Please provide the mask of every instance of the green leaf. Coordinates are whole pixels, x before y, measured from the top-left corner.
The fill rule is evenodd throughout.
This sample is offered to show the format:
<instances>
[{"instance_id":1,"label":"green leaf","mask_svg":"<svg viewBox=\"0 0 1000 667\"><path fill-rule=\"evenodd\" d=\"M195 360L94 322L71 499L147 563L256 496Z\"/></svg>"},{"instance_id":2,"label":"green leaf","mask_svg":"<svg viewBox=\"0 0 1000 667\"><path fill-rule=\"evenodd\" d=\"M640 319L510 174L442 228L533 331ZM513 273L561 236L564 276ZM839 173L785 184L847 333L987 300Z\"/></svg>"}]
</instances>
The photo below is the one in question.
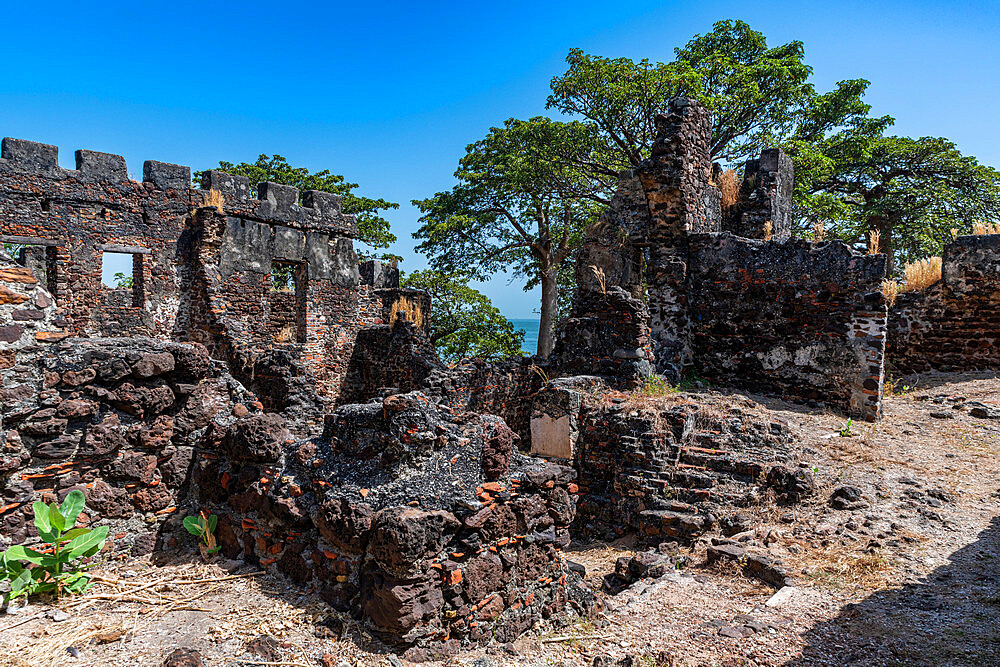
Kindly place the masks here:
<instances>
[{"instance_id":1,"label":"green leaf","mask_svg":"<svg viewBox=\"0 0 1000 667\"><path fill-rule=\"evenodd\" d=\"M101 526L84 535L78 536L68 543L65 548L67 552L71 553L73 558L77 558L96 546L100 547L104 542L109 530L109 526Z\"/></svg>"},{"instance_id":2,"label":"green leaf","mask_svg":"<svg viewBox=\"0 0 1000 667\"><path fill-rule=\"evenodd\" d=\"M23 560L33 564L40 564L46 556L38 551L19 545L11 546L4 554L9 559Z\"/></svg>"},{"instance_id":3,"label":"green leaf","mask_svg":"<svg viewBox=\"0 0 1000 667\"><path fill-rule=\"evenodd\" d=\"M77 489L70 492L65 499L60 510L65 520L67 527L72 527L75 523L85 504L85 495Z\"/></svg>"},{"instance_id":4,"label":"green leaf","mask_svg":"<svg viewBox=\"0 0 1000 667\"><path fill-rule=\"evenodd\" d=\"M11 580L11 592L16 593L22 590L32 582L32 575L30 570L23 570L18 576Z\"/></svg>"},{"instance_id":5,"label":"green leaf","mask_svg":"<svg viewBox=\"0 0 1000 667\"><path fill-rule=\"evenodd\" d=\"M200 537L205 532L200 521L200 517L192 516L188 516L183 519L183 524L187 531L193 535Z\"/></svg>"},{"instance_id":6,"label":"green leaf","mask_svg":"<svg viewBox=\"0 0 1000 667\"><path fill-rule=\"evenodd\" d=\"M60 541L68 541L73 539L80 535L88 533L92 529L80 527L76 527L78 528L73 528L60 536Z\"/></svg>"},{"instance_id":7,"label":"green leaf","mask_svg":"<svg viewBox=\"0 0 1000 667\"><path fill-rule=\"evenodd\" d=\"M34 513L34 523L40 534L46 534L51 533L52 529L49 519L49 513L48 508L42 501L35 501L32 506Z\"/></svg>"},{"instance_id":8,"label":"green leaf","mask_svg":"<svg viewBox=\"0 0 1000 667\"><path fill-rule=\"evenodd\" d=\"M66 524L65 519L60 511L59 506L53 501L48 507L48 516L51 526L60 532L60 533L66 529Z\"/></svg>"},{"instance_id":9,"label":"green leaf","mask_svg":"<svg viewBox=\"0 0 1000 667\"><path fill-rule=\"evenodd\" d=\"M216 529L218 521L218 516L213 514L208 517L207 533L214 533Z\"/></svg>"}]
</instances>

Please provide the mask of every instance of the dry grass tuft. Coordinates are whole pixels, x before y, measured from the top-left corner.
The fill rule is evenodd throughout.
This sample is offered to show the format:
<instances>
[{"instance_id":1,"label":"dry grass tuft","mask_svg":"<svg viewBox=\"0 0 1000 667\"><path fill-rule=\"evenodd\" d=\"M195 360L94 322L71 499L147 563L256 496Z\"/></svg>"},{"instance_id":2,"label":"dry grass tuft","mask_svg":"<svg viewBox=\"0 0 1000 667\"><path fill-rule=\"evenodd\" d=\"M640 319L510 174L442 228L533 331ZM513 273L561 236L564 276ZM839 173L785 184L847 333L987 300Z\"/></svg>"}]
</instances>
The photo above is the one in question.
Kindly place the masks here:
<instances>
[{"instance_id":1,"label":"dry grass tuft","mask_svg":"<svg viewBox=\"0 0 1000 667\"><path fill-rule=\"evenodd\" d=\"M419 303L411 300L404 296L393 303L390 313L389 324L393 325L400 320L408 321L414 324L418 329L423 327L424 315Z\"/></svg>"},{"instance_id":2,"label":"dry grass tuft","mask_svg":"<svg viewBox=\"0 0 1000 667\"><path fill-rule=\"evenodd\" d=\"M987 235L1000 234L1000 223L977 222L973 224L973 235Z\"/></svg>"},{"instance_id":3,"label":"dry grass tuft","mask_svg":"<svg viewBox=\"0 0 1000 667\"><path fill-rule=\"evenodd\" d=\"M894 305L900 290L900 286L896 281L890 280L883 280L881 286L882 292L890 308Z\"/></svg>"},{"instance_id":4,"label":"dry grass tuft","mask_svg":"<svg viewBox=\"0 0 1000 667\"><path fill-rule=\"evenodd\" d=\"M820 242L825 241L826 229L822 222L818 221L813 224L813 236L815 242Z\"/></svg>"},{"instance_id":5,"label":"dry grass tuft","mask_svg":"<svg viewBox=\"0 0 1000 667\"><path fill-rule=\"evenodd\" d=\"M856 553L846 552L843 548L831 547L822 550L807 552L795 564L796 569L803 567L809 572L809 576L818 583L833 588L847 588L858 587L871 590L885 588L893 571L893 564L884 556L877 553Z\"/></svg>"},{"instance_id":6,"label":"dry grass tuft","mask_svg":"<svg viewBox=\"0 0 1000 667\"><path fill-rule=\"evenodd\" d=\"M222 194L219 190L211 189L204 195L204 205L216 208L221 214L223 211L224 199Z\"/></svg>"},{"instance_id":7,"label":"dry grass tuft","mask_svg":"<svg viewBox=\"0 0 1000 667\"><path fill-rule=\"evenodd\" d=\"M767 221L764 225L764 241L771 241L773 234L773 225L772 221Z\"/></svg>"},{"instance_id":8,"label":"dry grass tuft","mask_svg":"<svg viewBox=\"0 0 1000 667\"><path fill-rule=\"evenodd\" d=\"M25 644L15 643L4 646L0 654L4 664L14 667L46 667L66 664L72 661L69 649L81 650L93 642L100 643L111 643L124 637L128 631L132 630L132 625L122 621L112 622L91 621L83 617L75 617L60 623L48 623L37 637L32 637Z\"/></svg>"},{"instance_id":9,"label":"dry grass tuft","mask_svg":"<svg viewBox=\"0 0 1000 667\"><path fill-rule=\"evenodd\" d=\"M905 281L899 289L900 292L907 292L923 290L940 281L942 277L942 257L930 257L923 260L919 260L908 264L904 267Z\"/></svg>"},{"instance_id":10,"label":"dry grass tuft","mask_svg":"<svg viewBox=\"0 0 1000 667\"><path fill-rule=\"evenodd\" d=\"M737 182L736 173L732 168L723 172L720 176L717 185L721 194L721 204L724 209L731 207L737 203L739 188Z\"/></svg>"},{"instance_id":11,"label":"dry grass tuft","mask_svg":"<svg viewBox=\"0 0 1000 667\"><path fill-rule=\"evenodd\" d=\"M867 254L874 255L879 253L880 243L880 232L876 230L869 231L868 240Z\"/></svg>"},{"instance_id":12,"label":"dry grass tuft","mask_svg":"<svg viewBox=\"0 0 1000 667\"><path fill-rule=\"evenodd\" d=\"M591 265L590 268L598 282L600 286L601 292L602 294L606 294L606 276L605 271L601 268L596 267L598 266Z\"/></svg>"}]
</instances>

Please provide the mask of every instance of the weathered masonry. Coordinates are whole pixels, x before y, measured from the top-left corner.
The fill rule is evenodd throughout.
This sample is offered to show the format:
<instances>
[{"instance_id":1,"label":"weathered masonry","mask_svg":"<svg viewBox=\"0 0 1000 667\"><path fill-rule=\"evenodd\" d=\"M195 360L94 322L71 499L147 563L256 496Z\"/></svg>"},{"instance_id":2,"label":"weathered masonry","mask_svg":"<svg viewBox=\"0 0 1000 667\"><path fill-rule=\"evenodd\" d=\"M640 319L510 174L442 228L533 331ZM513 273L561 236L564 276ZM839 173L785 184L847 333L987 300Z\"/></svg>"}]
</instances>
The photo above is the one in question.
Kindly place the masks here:
<instances>
[{"instance_id":1,"label":"weathered masonry","mask_svg":"<svg viewBox=\"0 0 1000 667\"><path fill-rule=\"evenodd\" d=\"M576 269L578 288L570 327L561 336L577 348L573 371L605 374L607 368L626 359L645 360L645 335L638 331L627 335L628 345L607 349L612 336L592 336L593 346L581 345L579 323L616 320L616 315L632 328L640 310L623 296L609 297L619 288L636 299L648 293L648 335L655 369L675 381L691 371L714 383L777 394L797 400L826 403L853 416L876 419L880 410L886 330L886 301L880 290L886 269L885 257L861 255L840 242L814 243L791 238L792 161L778 149L765 150L760 159L748 161L738 202L722 210L708 150L711 128L711 115L695 101L681 98L671 101L669 110L656 118L658 135L651 156L638 167L623 174L610 208L588 235Z\"/></svg>"},{"instance_id":2,"label":"weathered masonry","mask_svg":"<svg viewBox=\"0 0 1000 667\"><path fill-rule=\"evenodd\" d=\"M889 312L888 365L897 373L920 372L933 369L951 371L1000 369L1000 235L962 236L945 247L942 259L942 280L922 291L900 294Z\"/></svg>"},{"instance_id":3,"label":"weathered masonry","mask_svg":"<svg viewBox=\"0 0 1000 667\"><path fill-rule=\"evenodd\" d=\"M226 360L236 374L255 389L270 410L294 405L302 410L307 430L321 429L323 406L338 400L360 327L381 324L399 284L362 285L353 240L358 232L354 218L341 212L339 196L270 183L261 183L253 199L248 179L215 171L205 173L201 189L192 188L189 167L150 161L144 163L141 183L130 179L123 157L86 150L76 151L76 170L60 168L56 146L4 138L0 160L0 240L23 245L22 263L39 272L58 304L57 323L73 334L90 336L139 335L166 341L202 342L215 358ZM128 255L130 269L115 289L102 284L102 267L109 253Z\"/></svg>"}]
</instances>

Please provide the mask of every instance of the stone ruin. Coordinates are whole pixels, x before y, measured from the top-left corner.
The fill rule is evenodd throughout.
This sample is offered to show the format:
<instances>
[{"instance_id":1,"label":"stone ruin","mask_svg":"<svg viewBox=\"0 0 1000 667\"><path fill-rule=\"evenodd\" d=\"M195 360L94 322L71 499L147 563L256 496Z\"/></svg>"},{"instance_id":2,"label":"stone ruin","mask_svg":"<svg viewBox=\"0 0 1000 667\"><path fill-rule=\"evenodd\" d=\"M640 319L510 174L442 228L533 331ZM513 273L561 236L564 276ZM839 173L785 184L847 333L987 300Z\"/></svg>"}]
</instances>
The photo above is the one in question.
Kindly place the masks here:
<instances>
[{"instance_id":1,"label":"stone ruin","mask_svg":"<svg viewBox=\"0 0 1000 667\"><path fill-rule=\"evenodd\" d=\"M946 248L943 281L923 293L902 295L890 309L881 291L886 259L857 253L840 242L814 243L791 237L792 161L774 148L747 163L737 203L723 209L709 154L711 116L692 100L676 99L656 121L658 137L650 158L621 176L616 197L579 252L574 305L550 357L443 365L428 342L429 296L400 288L395 266L357 259L356 224L333 195L262 183L253 199L248 180L212 170L195 189L187 167L147 161L141 182L131 180L121 156L77 150L75 171L59 167L56 147L4 138L0 160L0 240L21 246L17 260L0 254L0 546L34 539L30 501L59 499L80 488L88 500L81 522L110 524L109 553L139 554L182 548L181 518L203 509L219 514L218 538L224 555L282 573L418 659L447 654L466 642L509 641L533 626L593 612L600 605L564 552L571 539L611 539L631 532L652 543L691 540L733 527L735 508L759 503L765 495L791 503L812 491L811 475L792 461L789 428L748 399L686 394L641 407L629 392L657 371L674 382L692 373L714 384L775 395L867 419L878 418L886 365L901 370L999 368L1000 244L997 237L961 237ZM108 289L101 278L105 253L131 255L130 286Z\"/></svg>"}]
</instances>

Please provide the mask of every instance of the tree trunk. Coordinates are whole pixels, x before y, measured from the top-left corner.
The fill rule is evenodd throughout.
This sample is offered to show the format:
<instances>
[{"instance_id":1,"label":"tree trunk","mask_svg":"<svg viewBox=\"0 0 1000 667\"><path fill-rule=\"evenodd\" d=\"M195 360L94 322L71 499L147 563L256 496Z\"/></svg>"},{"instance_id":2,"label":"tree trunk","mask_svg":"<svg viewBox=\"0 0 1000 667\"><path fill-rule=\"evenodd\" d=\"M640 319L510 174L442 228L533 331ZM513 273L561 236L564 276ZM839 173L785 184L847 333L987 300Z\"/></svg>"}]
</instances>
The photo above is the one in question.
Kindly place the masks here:
<instances>
[{"instance_id":1,"label":"tree trunk","mask_svg":"<svg viewBox=\"0 0 1000 667\"><path fill-rule=\"evenodd\" d=\"M557 281L558 267L543 269L541 277L542 300L537 351L537 355L543 358L547 358L553 350L555 339L555 326L558 313L558 288Z\"/></svg>"}]
</instances>

